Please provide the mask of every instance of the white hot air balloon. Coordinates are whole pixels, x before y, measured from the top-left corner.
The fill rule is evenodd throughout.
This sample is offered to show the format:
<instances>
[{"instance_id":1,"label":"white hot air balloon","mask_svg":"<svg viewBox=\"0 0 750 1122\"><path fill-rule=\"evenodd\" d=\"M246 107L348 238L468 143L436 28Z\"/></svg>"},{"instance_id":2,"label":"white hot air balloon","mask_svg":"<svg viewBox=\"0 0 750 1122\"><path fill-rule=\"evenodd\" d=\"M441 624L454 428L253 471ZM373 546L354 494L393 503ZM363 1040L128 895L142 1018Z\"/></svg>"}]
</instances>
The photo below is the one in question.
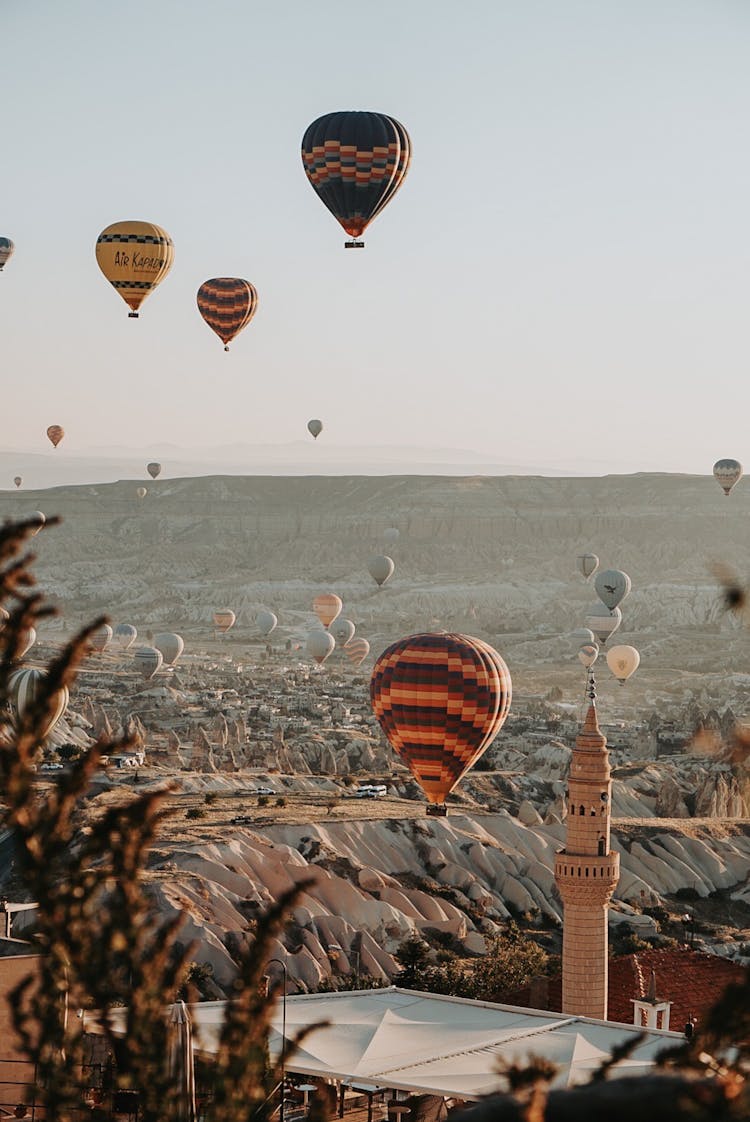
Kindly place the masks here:
<instances>
[{"instance_id":1,"label":"white hot air balloon","mask_svg":"<svg viewBox=\"0 0 750 1122\"><path fill-rule=\"evenodd\" d=\"M32 536L36 536L44 527L46 523L46 516L40 511L36 511L27 516L28 520L34 521L37 525L32 532Z\"/></svg>"},{"instance_id":2,"label":"white hot air balloon","mask_svg":"<svg viewBox=\"0 0 750 1122\"><path fill-rule=\"evenodd\" d=\"M590 608L585 619L585 624L593 633L597 641L603 645L607 640L619 627L622 621L622 614L620 608L608 609L603 603L597 603Z\"/></svg>"},{"instance_id":3,"label":"white hot air balloon","mask_svg":"<svg viewBox=\"0 0 750 1122\"><path fill-rule=\"evenodd\" d=\"M599 559L594 553L586 553L578 556L577 561L579 570L587 581L597 569L599 565Z\"/></svg>"},{"instance_id":4,"label":"white hot air balloon","mask_svg":"<svg viewBox=\"0 0 750 1122\"><path fill-rule=\"evenodd\" d=\"M137 648L134 654L133 658L136 668L146 680L151 680L162 666L163 658L161 652L154 647L145 646Z\"/></svg>"},{"instance_id":5,"label":"white hot air balloon","mask_svg":"<svg viewBox=\"0 0 750 1122\"><path fill-rule=\"evenodd\" d=\"M400 537L400 532L398 528L394 527L387 527L383 534L384 540L390 544L396 543Z\"/></svg>"},{"instance_id":6,"label":"white hot air balloon","mask_svg":"<svg viewBox=\"0 0 750 1122\"><path fill-rule=\"evenodd\" d=\"M140 499L145 498L148 493L146 487L141 486L136 489L136 496Z\"/></svg>"},{"instance_id":7,"label":"white hot air balloon","mask_svg":"<svg viewBox=\"0 0 750 1122\"><path fill-rule=\"evenodd\" d=\"M120 649L125 650L129 648L135 641L137 637L137 630L133 625L127 624L117 624L114 630L114 642Z\"/></svg>"},{"instance_id":8,"label":"white hot air balloon","mask_svg":"<svg viewBox=\"0 0 750 1122\"><path fill-rule=\"evenodd\" d=\"M599 653L599 648L597 644L593 643L585 643L579 648L578 657L583 666L587 669L591 668L597 660Z\"/></svg>"},{"instance_id":9,"label":"white hot air balloon","mask_svg":"<svg viewBox=\"0 0 750 1122\"><path fill-rule=\"evenodd\" d=\"M308 657L312 658L319 664L323 664L333 651L336 644L334 639L329 631L315 629L307 635L305 652Z\"/></svg>"},{"instance_id":10,"label":"white hot air balloon","mask_svg":"<svg viewBox=\"0 0 750 1122\"><path fill-rule=\"evenodd\" d=\"M20 646L16 661L22 659L34 645L38 636L34 627L30 627L20 634Z\"/></svg>"},{"instance_id":11,"label":"white hot air balloon","mask_svg":"<svg viewBox=\"0 0 750 1122\"><path fill-rule=\"evenodd\" d=\"M713 472L715 478L724 491L725 496L728 496L735 485L743 475L743 468L741 464L738 460L730 458L719 459L714 465Z\"/></svg>"},{"instance_id":12,"label":"white hot air balloon","mask_svg":"<svg viewBox=\"0 0 750 1122\"><path fill-rule=\"evenodd\" d=\"M395 567L393 560L389 556L379 555L371 558L368 562L368 571L379 587L388 581L393 574Z\"/></svg>"},{"instance_id":13,"label":"white hot air balloon","mask_svg":"<svg viewBox=\"0 0 750 1122\"><path fill-rule=\"evenodd\" d=\"M329 630L338 645L344 647L354 636L356 630L354 623L350 620L339 616L330 626Z\"/></svg>"},{"instance_id":14,"label":"white hot air balloon","mask_svg":"<svg viewBox=\"0 0 750 1122\"><path fill-rule=\"evenodd\" d=\"M113 637L113 628L108 624L104 623L90 636L89 642L94 652L101 653L107 648Z\"/></svg>"},{"instance_id":15,"label":"white hot air balloon","mask_svg":"<svg viewBox=\"0 0 750 1122\"><path fill-rule=\"evenodd\" d=\"M610 569L598 572L595 578L594 584L595 590L599 598L606 607L611 610L617 607L628 595L631 589L631 579L624 571Z\"/></svg>"},{"instance_id":16,"label":"white hot air balloon","mask_svg":"<svg viewBox=\"0 0 750 1122\"><path fill-rule=\"evenodd\" d=\"M160 652L162 656L164 664L174 666L184 651L184 641L182 637L175 633L160 633L155 636L154 643L154 648Z\"/></svg>"},{"instance_id":17,"label":"white hot air balloon","mask_svg":"<svg viewBox=\"0 0 750 1122\"><path fill-rule=\"evenodd\" d=\"M588 628L582 627L572 631L572 638L582 645L589 644L593 644L595 641L594 633Z\"/></svg>"},{"instance_id":18,"label":"white hot air balloon","mask_svg":"<svg viewBox=\"0 0 750 1122\"><path fill-rule=\"evenodd\" d=\"M29 707L37 701L47 674L45 670L38 668L20 668L11 674L8 681L8 691L17 714L21 718ZM46 739L65 713L69 698L68 687L63 687L55 692L53 699L53 707L42 730L41 739Z\"/></svg>"},{"instance_id":19,"label":"white hot air balloon","mask_svg":"<svg viewBox=\"0 0 750 1122\"><path fill-rule=\"evenodd\" d=\"M271 634L275 629L278 623L278 618L274 613L265 609L261 609L256 616L256 623L262 635L267 636Z\"/></svg>"},{"instance_id":20,"label":"white hot air balloon","mask_svg":"<svg viewBox=\"0 0 750 1122\"><path fill-rule=\"evenodd\" d=\"M622 685L637 670L640 663L640 655L637 649L628 645L618 645L610 649L607 653L606 658L609 669Z\"/></svg>"}]
</instances>

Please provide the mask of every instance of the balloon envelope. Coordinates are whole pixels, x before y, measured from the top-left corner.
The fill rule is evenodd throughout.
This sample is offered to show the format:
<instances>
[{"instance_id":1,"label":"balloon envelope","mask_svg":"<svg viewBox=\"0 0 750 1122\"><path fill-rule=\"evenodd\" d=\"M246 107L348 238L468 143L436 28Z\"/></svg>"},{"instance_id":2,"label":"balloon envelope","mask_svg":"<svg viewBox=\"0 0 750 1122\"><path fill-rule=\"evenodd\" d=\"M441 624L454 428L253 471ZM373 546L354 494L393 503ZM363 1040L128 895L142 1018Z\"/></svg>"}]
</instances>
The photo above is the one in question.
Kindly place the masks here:
<instances>
[{"instance_id":1,"label":"balloon envelope","mask_svg":"<svg viewBox=\"0 0 750 1122\"><path fill-rule=\"evenodd\" d=\"M572 632L572 637L580 643L578 644L593 644L595 641L594 633L588 628L583 627L577 629Z\"/></svg>"},{"instance_id":2,"label":"balloon envelope","mask_svg":"<svg viewBox=\"0 0 750 1122\"><path fill-rule=\"evenodd\" d=\"M160 651L154 647L148 646L137 648L134 654L134 663L137 669L146 680L150 680L157 672L161 667L163 661L163 657Z\"/></svg>"},{"instance_id":3,"label":"balloon envelope","mask_svg":"<svg viewBox=\"0 0 750 1122\"><path fill-rule=\"evenodd\" d=\"M311 419L307 425L308 430L315 439L319 436L323 429L323 425L321 421L317 419Z\"/></svg>"},{"instance_id":4,"label":"balloon envelope","mask_svg":"<svg viewBox=\"0 0 750 1122\"><path fill-rule=\"evenodd\" d=\"M13 481L17 489L21 486L22 481L22 477L18 476L16 476Z\"/></svg>"},{"instance_id":5,"label":"balloon envelope","mask_svg":"<svg viewBox=\"0 0 750 1122\"><path fill-rule=\"evenodd\" d=\"M607 653L606 658L609 669L622 685L636 670L640 663L640 655L637 649L628 645L619 645L610 649Z\"/></svg>"},{"instance_id":6,"label":"balloon envelope","mask_svg":"<svg viewBox=\"0 0 750 1122\"><path fill-rule=\"evenodd\" d=\"M605 606L611 610L617 607L628 595L631 589L631 580L627 574L619 570L607 570L597 573L594 584L595 590L599 598Z\"/></svg>"},{"instance_id":7,"label":"balloon envelope","mask_svg":"<svg viewBox=\"0 0 750 1122\"><path fill-rule=\"evenodd\" d=\"M393 560L389 556L379 555L371 558L368 563L368 571L379 587L388 581L393 574L395 567Z\"/></svg>"},{"instance_id":8,"label":"balloon envelope","mask_svg":"<svg viewBox=\"0 0 750 1122\"><path fill-rule=\"evenodd\" d=\"M15 248L12 240L4 236L0 236L0 273L3 269L8 260L12 257Z\"/></svg>"},{"instance_id":9,"label":"balloon envelope","mask_svg":"<svg viewBox=\"0 0 750 1122\"><path fill-rule=\"evenodd\" d=\"M225 345L225 350L229 349L228 345L247 325L255 314L258 304L258 293L254 286L245 279L224 277L208 279L200 287L197 294L197 303L199 311L204 320Z\"/></svg>"},{"instance_id":10,"label":"balloon envelope","mask_svg":"<svg viewBox=\"0 0 750 1122\"><path fill-rule=\"evenodd\" d=\"M440 805L461 778L491 744L506 719L510 707L512 690L510 673L499 653L482 641L462 634L426 633L410 636L393 644L376 660L371 679L371 700L373 711L394 750L409 768L430 802Z\"/></svg>"},{"instance_id":11,"label":"balloon envelope","mask_svg":"<svg viewBox=\"0 0 750 1122\"><path fill-rule=\"evenodd\" d=\"M171 239L165 230L153 223L140 221L116 222L104 229L97 239L96 248L96 260L102 272L131 310L128 318L138 318L138 310L145 299L161 282L169 272L174 258L174 247Z\"/></svg>"},{"instance_id":12,"label":"balloon envelope","mask_svg":"<svg viewBox=\"0 0 750 1122\"><path fill-rule=\"evenodd\" d=\"M32 531L32 536L36 536L44 527L46 523L46 516L40 511L36 511L27 517L37 523L36 527Z\"/></svg>"},{"instance_id":13,"label":"balloon envelope","mask_svg":"<svg viewBox=\"0 0 750 1122\"><path fill-rule=\"evenodd\" d=\"M256 622L262 635L266 636L272 633L278 623L277 617L273 612L266 610L260 610L256 616Z\"/></svg>"},{"instance_id":14,"label":"balloon envelope","mask_svg":"<svg viewBox=\"0 0 750 1122\"><path fill-rule=\"evenodd\" d=\"M20 634L20 645L18 653L16 657L16 661L22 659L35 644L37 637L37 633L34 627L30 627Z\"/></svg>"},{"instance_id":15,"label":"balloon envelope","mask_svg":"<svg viewBox=\"0 0 750 1122\"><path fill-rule=\"evenodd\" d=\"M594 553L586 553L579 556L577 560L579 570L585 579L589 579L591 575L595 572L599 565L599 559Z\"/></svg>"},{"instance_id":16,"label":"balloon envelope","mask_svg":"<svg viewBox=\"0 0 750 1122\"><path fill-rule=\"evenodd\" d=\"M307 637L305 651L307 656L312 658L319 664L324 663L334 649L336 644L334 639L330 632L323 630L314 630L309 633Z\"/></svg>"},{"instance_id":17,"label":"balloon envelope","mask_svg":"<svg viewBox=\"0 0 750 1122\"><path fill-rule=\"evenodd\" d=\"M142 486L137 488L136 492L137 498L141 499L145 498L148 492L145 487Z\"/></svg>"},{"instance_id":18,"label":"balloon envelope","mask_svg":"<svg viewBox=\"0 0 750 1122\"><path fill-rule=\"evenodd\" d=\"M110 625L105 623L100 626L89 638L89 642L93 650L97 653L101 653L106 649L113 637L113 629Z\"/></svg>"},{"instance_id":19,"label":"balloon envelope","mask_svg":"<svg viewBox=\"0 0 750 1122\"><path fill-rule=\"evenodd\" d=\"M411 141L403 125L389 115L373 112L343 111L326 114L315 120L306 130L302 140L302 158L304 169L309 181L323 203L352 238L359 238L368 225L387 204L401 185L408 171L411 155Z\"/></svg>"},{"instance_id":20,"label":"balloon envelope","mask_svg":"<svg viewBox=\"0 0 750 1122\"><path fill-rule=\"evenodd\" d=\"M391 544L397 542L400 536L400 532L398 528L394 527L389 527L384 531L383 536L385 541Z\"/></svg>"},{"instance_id":21,"label":"balloon envelope","mask_svg":"<svg viewBox=\"0 0 750 1122\"><path fill-rule=\"evenodd\" d=\"M328 627L339 615L343 607L343 602L337 595L330 593L317 595L313 602L313 608L320 621L324 627Z\"/></svg>"},{"instance_id":22,"label":"balloon envelope","mask_svg":"<svg viewBox=\"0 0 750 1122\"><path fill-rule=\"evenodd\" d=\"M49 439L55 448L56 448L64 437L64 429L58 425L52 425L47 428L46 432Z\"/></svg>"},{"instance_id":23,"label":"balloon envelope","mask_svg":"<svg viewBox=\"0 0 750 1122\"><path fill-rule=\"evenodd\" d=\"M605 644L607 640L619 627L622 621L622 611L617 607L612 610L608 609L603 603L598 603L590 608L585 619L585 624L593 633L597 641L601 644Z\"/></svg>"},{"instance_id":24,"label":"balloon envelope","mask_svg":"<svg viewBox=\"0 0 750 1122\"><path fill-rule=\"evenodd\" d=\"M182 654L184 649L184 641L182 637L175 633L160 633L155 636L154 643L154 648L161 653L165 665L174 665Z\"/></svg>"},{"instance_id":25,"label":"balloon envelope","mask_svg":"<svg viewBox=\"0 0 750 1122\"><path fill-rule=\"evenodd\" d=\"M162 465L157 462L150 462L147 466L147 471L152 479L156 479L162 471Z\"/></svg>"},{"instance_id":26,"label":"balloon envelope","mask_svg":"<svg viewBox=\"0 0 750 1122\"><path fill-rule=\"evenodd\" d=\"M339 616L331 625L329 629L337 644L344 647L353 638L356 629L354 623L350 620Z\"/></svg>"},{"instance_id":27,"label":"balloon envelope","mask_svg":"<svg viewBox=\"0 0 750 1122\"><path fill-rule=\"evenodd\" d=\"M350 662L355 666L359 666L370 653L370 643L365 639L359 637L355 637L348 642L344 647L345 653Z\"/></svg>"},{"instance_id":28,"label":"balloon envelope","mask_svg":"<svg viewBox=\"0 0 750 1122\"><path fill-rule=\"evenodd\" d=\"M594 643L585 643L579 648L578 657L583 666L588 669L596 662L599 652L599 647Z\"/></svg>"},{"instance_id":29,"label":"balloon envelope","mask_svg":"<svg viewBox=\"0 0 750 1122\"><path fill-rule=\"evenodd\" d=\"M222 609L213 612L213 621L216 628L220 633L225 633L233 627L236 621L235 613L229 609Z\"/></svg>"},{"instance_id":30,"label":"balloon envelope","mask_svg":"<svg viewBox=\"0 0 750 1122\"><path fill-rule=\"evenodd\" d=\"M11 674L8 681L8 692L19 718L23 717L28 708L34 705L40 697L47 674L46 670L39 668L20 668ZM53 730L64 714L69 700L69 692L67 687L63 687L53 693L51 700L51 709L42 727L41 740L45 739Z\"/></svg>"},{"instance_id":31,"label":"balloon envelope","mask_svg":"<svg viewBox=\"0 0 750 1122\"><path fill-rule=\"evenodd\" d=\"M124 650L129 648L137 638L137 630L133 625L125 624L117 624L114 630L114 640L117 646Z\"/></svg>"},{"instance_id":32,"label":"balloon envelope","mask_svg":"<svg viewBox=\"0 0 750 1122\"><path fill-rule=\"evenodd\" d=\"M743 469L741 464L738 460L730 458L719 459L714 465L713 471L714 476L723 490L725 495L728 496L734 486L743 475Z\"/></svg>"}]
</instances>

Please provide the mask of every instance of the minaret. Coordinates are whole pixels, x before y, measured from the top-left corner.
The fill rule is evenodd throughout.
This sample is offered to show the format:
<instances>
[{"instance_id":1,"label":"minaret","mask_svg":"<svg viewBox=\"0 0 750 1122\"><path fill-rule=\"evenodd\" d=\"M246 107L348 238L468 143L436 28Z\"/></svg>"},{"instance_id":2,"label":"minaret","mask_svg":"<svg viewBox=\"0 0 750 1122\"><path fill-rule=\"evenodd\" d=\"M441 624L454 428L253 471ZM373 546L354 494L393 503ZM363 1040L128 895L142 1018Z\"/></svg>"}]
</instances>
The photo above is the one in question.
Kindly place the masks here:
<instances>
[{"instance_id":1,"label":"minaret","mask_svg":"<svg viewBox=\"0 0 750 1122\"><path fill-rule=\"evenodd\" d=\"M605 737L598 727L594 675L590 670L587 691L589 704L583 728L577 737L571 760L567 797L566 848L556 855L554 876L564 907L562 983L562 1012L600 1019L607 1019L608 977L608 905L619 878L619 854L610 852L611 775Z\"/></svg>"}]
</instances>

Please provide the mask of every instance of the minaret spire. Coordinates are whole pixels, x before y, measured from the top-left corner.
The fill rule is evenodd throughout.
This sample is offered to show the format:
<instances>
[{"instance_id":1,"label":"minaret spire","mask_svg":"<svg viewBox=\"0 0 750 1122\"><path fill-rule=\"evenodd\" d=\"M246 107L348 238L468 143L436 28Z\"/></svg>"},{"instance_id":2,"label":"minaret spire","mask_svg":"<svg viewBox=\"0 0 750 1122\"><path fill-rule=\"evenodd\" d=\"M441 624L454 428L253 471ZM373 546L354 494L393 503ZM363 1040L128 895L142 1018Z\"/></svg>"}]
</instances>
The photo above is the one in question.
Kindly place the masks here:
<instances>
[{"instance_id":1,"label":"minaret spire","mask_svg":"<svg viewBox=\"0 0 750 1122\"><path fill-rule=\"evenodd\" d=\"M607 1019L608 944L607 917L608 905L619 877L619 854L610 852L611 777L606 738L599 727L596 706L596 685L593 673L589 668L586 689L588 708L572 754L567 795L566 847L555 856L555 880L564 905L562 1012L602 1019Z\"/></svg>"}]
</instances>

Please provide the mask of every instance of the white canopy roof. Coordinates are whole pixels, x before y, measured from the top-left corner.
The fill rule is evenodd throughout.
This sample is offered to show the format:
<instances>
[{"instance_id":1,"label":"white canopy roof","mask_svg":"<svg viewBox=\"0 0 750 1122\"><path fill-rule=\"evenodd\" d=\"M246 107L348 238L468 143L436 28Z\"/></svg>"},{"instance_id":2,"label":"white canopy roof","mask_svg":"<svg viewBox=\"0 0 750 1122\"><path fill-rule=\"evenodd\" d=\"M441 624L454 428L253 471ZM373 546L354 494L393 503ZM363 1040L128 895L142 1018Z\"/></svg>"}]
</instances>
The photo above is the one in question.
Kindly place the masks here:
<instances>
[{"instance_id":1,"label":"white canopy roof","mask_svg":"<svg viewBox=\"0 0 750 1122\"><path fill-rule=\"evenodd\" d=\"M321 1021L329 1024L312 1032L288 1060L286 1069L310 1076L319 1076L413 1092L474 1099L500 1089L502 1081L496 1071L499 1061L526 1061L531 1055L545 1058L560 1066L554 1085L563 1086L584 1082L611 1054L613 1048L642 1031L633 1026L391 988L385 989L287 997L286 1004L286 1036L289 1041L301 1029ZM613 1075L642 1075L651 1067L658 1052L681 1039L677 1033L645 1029L645 1040L614 1070ZM214 1052L223 1017L224 1002L213 1002L192 1006L200 1051ZM273 1056L281 1051L282 1002L278 1002L270 1044Z\"/></svg>"}]
</instances>

